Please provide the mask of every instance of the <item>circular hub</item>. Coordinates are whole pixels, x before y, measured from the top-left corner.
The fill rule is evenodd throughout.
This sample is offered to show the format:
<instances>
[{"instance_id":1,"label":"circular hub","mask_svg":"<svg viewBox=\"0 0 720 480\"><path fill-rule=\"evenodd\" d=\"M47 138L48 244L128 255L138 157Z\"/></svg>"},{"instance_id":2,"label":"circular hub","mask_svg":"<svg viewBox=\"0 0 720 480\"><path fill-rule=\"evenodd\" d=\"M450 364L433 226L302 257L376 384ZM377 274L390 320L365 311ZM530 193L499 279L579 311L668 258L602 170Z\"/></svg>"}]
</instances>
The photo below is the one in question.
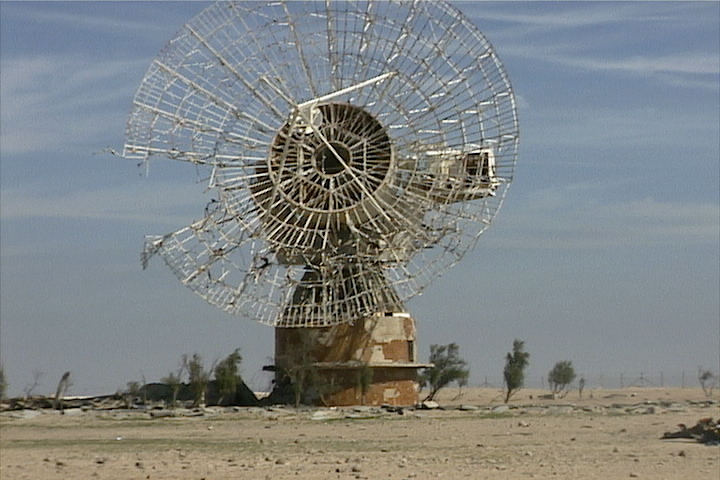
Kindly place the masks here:
<instances>
[{"instance_id":1,"label":"circular hub","mask_svg":"<svg viewBox=\"0 0 720 480\"><path fill-rule=\"evenodd\" d=\"M344 171L347 166L351 163L351 152L344 144L337 142L330 142L329 145L323 145L315 152L314 157L316 163L316 167L323 175L332 176L339 174Z\"/></svg>"},{"instance_id":2,"label":"circular hub","mask_svg":"<svg viewBox=\"0 0 720 480\"><path fill-rule=\"evenodd\" d=\"M351 209L374 194L387 179L393 159L391 142L385 130L377 120L363 109L348 104L331 103L315 106L307 117L317 120L311 125L305 124L300 116L293 116L276 134L267 161L256 167L257 180L252 187L256 201L265 209L286 208L288 201L299 208L298 212L330 213Z\"/></svg>"}]
</instances>

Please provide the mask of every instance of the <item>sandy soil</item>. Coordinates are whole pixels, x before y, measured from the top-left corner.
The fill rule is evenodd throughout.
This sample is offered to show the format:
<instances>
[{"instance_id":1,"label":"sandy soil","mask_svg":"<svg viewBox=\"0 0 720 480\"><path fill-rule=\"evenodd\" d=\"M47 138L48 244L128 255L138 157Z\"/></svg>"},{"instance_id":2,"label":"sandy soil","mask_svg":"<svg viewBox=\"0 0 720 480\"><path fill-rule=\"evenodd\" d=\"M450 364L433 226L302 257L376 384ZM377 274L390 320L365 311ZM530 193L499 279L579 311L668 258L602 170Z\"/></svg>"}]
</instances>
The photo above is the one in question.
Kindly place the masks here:
<instances>
[{"instance_id":1,"label":"sandy soil","mask_svg":"<svg viewBox=\"0 0 720 480\"><path fill-rule=\"evenodd\" d=\"M575 391L562 400L540 399L545 392L522 390L506 409L496 389L469 389L459 399L455 388L442 391L438 403L446 409L426 410L405 409L402 415L375 408L311 409L208 408L200 412L181 410L172 417L152 417L148 412L124 410L52 412L6 412L0 415L0 476L3 480L24 479L274 479L524 479L681 479L720 478L720 448L685 440L659 440L664 431L675 431L679 422L692 426L702 417L720 417L720 405L717 394L710 403L699 389L594 390L580 399Z\"/></svg>"}]
</instances>

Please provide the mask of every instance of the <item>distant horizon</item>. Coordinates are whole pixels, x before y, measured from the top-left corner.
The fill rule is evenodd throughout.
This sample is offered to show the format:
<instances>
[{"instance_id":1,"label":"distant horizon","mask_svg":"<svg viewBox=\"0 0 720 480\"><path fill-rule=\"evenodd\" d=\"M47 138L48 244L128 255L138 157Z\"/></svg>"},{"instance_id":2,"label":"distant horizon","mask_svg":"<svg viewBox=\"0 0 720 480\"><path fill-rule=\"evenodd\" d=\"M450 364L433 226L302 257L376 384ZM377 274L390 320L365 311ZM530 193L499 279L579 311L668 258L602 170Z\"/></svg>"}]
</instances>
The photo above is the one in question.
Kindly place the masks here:
<instances>
[{"instance_id":1,"label":"distant horizon","mask_svg":"<svg viewBox=\"0 0 720 480\"><path fill-rule=\"evenodd\" d=\"M600 389L607 390L612 390L646 388L694 388L701 389L698 372L641 372L635 373L628 370L608 375L604 373L586 374L577 373L576 379L568 386L570 391L577 391L579 379L584 378L585 382L584 390L588 391ZM484 388L501 390L505 387L501 371L493 375L474 375L481 377L480 381L472 382L461 388L453 382L444 389ZM143 385L142 379L135 379L127 380L123 385L125 389L121 387L111 392L95 392L73 393L72 376L71 371L70 385L65 397L86 397L112 395L126 391L127 384L131 382L138 382ZM525 384L521 389L528 389L550 391L546 375L538 377L526 375ZM45 388L45 382L40 382L32 392L32 396L41 396L49 397L54 395L57 384L51 385L53 379L47 379L48 393L41 393ZM712 372L715 376L715 384L714 391L720 392L720 375L716 369L708 368L702 368ZM266 393L270 391L262 388L258 389L243 377L244 381L248 387L256 393ZM18 393L12 388L8 390L15 393L5 395L9 398L21 398L25 394L22 390ZM145 378L145 384L165 384L161 378L155 379ZM187 383L187 379L183 378L182 383Z\"/></svg>"}]
</instances>

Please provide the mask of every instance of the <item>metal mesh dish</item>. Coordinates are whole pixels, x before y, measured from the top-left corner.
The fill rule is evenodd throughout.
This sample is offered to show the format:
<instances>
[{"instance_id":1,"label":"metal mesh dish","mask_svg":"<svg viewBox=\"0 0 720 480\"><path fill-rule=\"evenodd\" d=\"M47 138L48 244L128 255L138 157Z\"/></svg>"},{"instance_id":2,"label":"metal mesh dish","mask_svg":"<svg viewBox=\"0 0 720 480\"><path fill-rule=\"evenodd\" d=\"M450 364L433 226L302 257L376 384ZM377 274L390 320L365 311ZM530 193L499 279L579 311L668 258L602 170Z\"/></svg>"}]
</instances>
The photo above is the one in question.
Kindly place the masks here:
<instances>
[{"instance_id":1,"label":"metal mesh dish","mask_svg":"<svg viewBox=\"0 0 720 480\"><path fill-rule=\"evenodd\" d=\"M327 2L218 3L201 12L179 31L153 62L136 93L127 127L123 156L145 162L159 156L207 167L210 187L217 192L202 220L168 235L148 237L142 260L158 253L183 283L215 306L274 326L324 326L354 321L377 312L394 311L465 254L494 219L511 181L517 159L518 126L513 89L494 50L475 26L456 9L443 2L351 1Z\"/></svg>"}]
</instances>

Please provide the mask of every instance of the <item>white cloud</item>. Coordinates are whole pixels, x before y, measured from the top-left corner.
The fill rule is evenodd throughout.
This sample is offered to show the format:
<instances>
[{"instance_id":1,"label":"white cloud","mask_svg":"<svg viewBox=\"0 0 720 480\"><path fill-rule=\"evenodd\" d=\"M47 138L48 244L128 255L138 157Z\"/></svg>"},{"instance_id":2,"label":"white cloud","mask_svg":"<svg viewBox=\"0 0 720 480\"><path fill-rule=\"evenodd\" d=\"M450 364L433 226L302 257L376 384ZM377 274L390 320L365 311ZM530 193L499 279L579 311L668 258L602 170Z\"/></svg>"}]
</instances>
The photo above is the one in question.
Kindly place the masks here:
<instances>
[{"instance_id":1,"label":"white cloud","mask_svg":"<svg viewBox=\"0 0 720 480\"><path fill-rule=\"evenodd\" d=\"M502 22L509 25L517 25L522 27L522 31L528 32L569 30L573 29L631 23L635 24L662 25L668 29L678 25L682 27L689 17L695 19L697 24L716 25L716 19L711 14L718 10L708 10L707 5L674 4L670 2L663 4L650 4L643 2L616 2L612 3L578 2L554 2L551 8L534 9L523 8L520 3L504 2L495 5L484 2L462 2L456 2L459 9L476 20L478 24L488 21ZM526 2L524 7L533 7L533 2Z\"/></svg>"},{"instance_id":2,"label":"white cloud","mask_svg":"<svg viewBox=\"0 0 720 480\"><path fill-rule=\"evenodd\" d=\"M135 5L124 5L114 6L110 3L90 9L80 7L76 8L65 6L47 8L29 3L23 6L23 2L15 2L11 12L13 21L29 24L41 24L43 28L90 32L94 35L101 34L102 36L119 35L127 37L135 37L156 38L158 28L178 28L194 14L211 4L211 2L186 2L189 6L176 3L172 8L161 2L131 2ZM167 25L159 24L153 16L160 14L171 19L177 16L177 20L169 21ZM118 14L118 9L123 9L123 14ZM134 14L127 14L130 10ZM101 4L106 2L95 2Z\"/></svg>"},{"instance_id":3,"label":"white cloud","mask_svg":"<svg viewBox=\"0 0 720 480\"><path fill-rule=\"evenodd\" d=\"M627 106L618 108L602 105L593 100L589 106L572 106L562 107L554 106L544 109L534 109L521 117L524 127L524 139L529 141L522 146L523 154L531 153L531 155L568 147L582 148L587 153L576 160L581 164L586 163L593 154L593 149L623 148L631 155L631 148L644 147L648 149L666 148L676 150L690 139L703 139L716 137L720 125L718 116L710 117L694 111L673 112L663 105L651 105L631 108ZM640 161L645 162L647 158L635 159L624 156L602 158L603 165L614 168L623 163ZM711 162L716 153L711 151L707 160ZM659 158L658 161L673 161L673 158ZM554 160L553 156L543 159L544 162Z\"/></svg>"},{"instance_id":4,"label":"white cloud","mask_svg":"<svg viewBox=\"0 0 720 480\"><path fill-rule=\"evenodd\" d=\"M513 24L520 24L526 29L530 27L538 27L543 30L563 28L561 29L584 27L615 22L627 18L630 11L627 7L615 5L611 8L604 7L586 8L587 7L567 9L562 12L532 13L527 13L525 9L519 8L512 12L504 11L496 11L486 8L483 2L474 3L466 2L458 2L461 10L477 19L478 23L491 20Z\"/></svg>"},{"instance_id":5,"label":"white cloud","mask_svg":"<svg viewBox=\"0 0 720 480\"><path fill-rule=\"evenodd\" d=\"M161 230L165 228L180 228L199 218L203 212L203 185L162 182L144 182L138 181L137 185L122 185L100 189L75 189L66 193L51 195L43 195L42 185L30 185L3 188L1 209L3 221L38 218L93 219L107 221L119 221L142 222L156 225Z\"/></svg>"},{"instance_id":6,"label":"white cloud","mask_svg":"<svg viewBox=\"0 0 720 480\"><path fill-rule=\"evenodd\" d=\"M668 73L688 81L693 80L697 86L718 89L717 76L720 72L720 58L716 52L682 52L665 54L649 51L645 54L625 55L622 51L605 54L594 51L595 44L584 46L578 42L569 43L563 42L557 43L545 42L541 45L509 43L504 45L501 51L502 56L514 56L535 61L541 61L575 69L598 72L613 72L630 75L640 75L666 81Z\"/></svg>"},{"instance_id":7,"label":"white cloud","mask_svg":"<svg viewBox=\"0 0 720 480\"><path fill-rule=\"evenodd\" d=\"M102 15L97 13L91 14L64 11L33 8L25 11L19 10L13 10L13 17L23 21L59 25L65 29L69 24L75 30L81 29L100 32L106 35L110 32L138 35L146 34L152 30L155 25L148 19L137 17L131 20L126 20Z\"/></svg>"},{"instance_id":8,"label":"white cloud","mask_svg":"<svg viewBox=\"0 0 720 480\"><path fill-rule=\"evenodd\" d=\"M720 241L720 205L713 203L660 201L650 198L617 201L607 200L613 196L601 185L587 182L556 189L537 191L525 197L521 204L515 204L512 208L512 214L503 219L503 226L491 239L508 248L573 249L595 248L671 246L686 247L690 245L717 245Z\"/></svg>"},{"instance_id":9,"label":"white cloud","mask_svg":"<svg viewBox=\"0 0 720 480\"><path fill-rule=\"evenodd\" d=\"M70 149L74 146L93 144L100 138L107 138L108 132L122 131L122 123L118 124L129 108L135 82L128 81L128 77L136 76L143 71L144 63L136 60L105 60L96 63L76 56L38 56L1 61L2 78L0 83L2 152L3 156L27 153L45 153ZM126 109L121 107L127 101Z\"/></svg>"},{"instance_id":10,"label":"white cloud","mask_svg":"<svg viewBox=\"0 0 720 480\"><path fill-rule=\"evenodd\" d=\"M602 70L619 71L629 73L640 73L650 75L661 73L667 73L697 75L717 75L720 71L720 59L716 54L702 53L679 53L670 55L660 55L655 57L647 56L636 56L625 58L601 58L561 56L550 57L549 60L567 65L590 70Z\"/></svg>"},{"instance_id":11,"label":"white cloud","mask_svg":"<svg viewBox=\"0 0 720 480\"><path fill-rule=\"evenodd\" d=\"M681 6L670 4L613 4L571 3L564 5L558 1L548 12L532 10L502 8L494 10L483 5L462 4L460 8L472 14L479 25L487 21L501 22L506 26L493 34L492 42L497 43L501 57L512 56L582 70L638 75L688 87L711 88L717 90L720 70L720 57L717 50L717 9L701 5ZM707 43L689 41L680 46L671 40L676 37L685 39L699 30L710 36ZM690 44L703 45L699 50L690 50Z\"/></svg>"}]
</instances>

